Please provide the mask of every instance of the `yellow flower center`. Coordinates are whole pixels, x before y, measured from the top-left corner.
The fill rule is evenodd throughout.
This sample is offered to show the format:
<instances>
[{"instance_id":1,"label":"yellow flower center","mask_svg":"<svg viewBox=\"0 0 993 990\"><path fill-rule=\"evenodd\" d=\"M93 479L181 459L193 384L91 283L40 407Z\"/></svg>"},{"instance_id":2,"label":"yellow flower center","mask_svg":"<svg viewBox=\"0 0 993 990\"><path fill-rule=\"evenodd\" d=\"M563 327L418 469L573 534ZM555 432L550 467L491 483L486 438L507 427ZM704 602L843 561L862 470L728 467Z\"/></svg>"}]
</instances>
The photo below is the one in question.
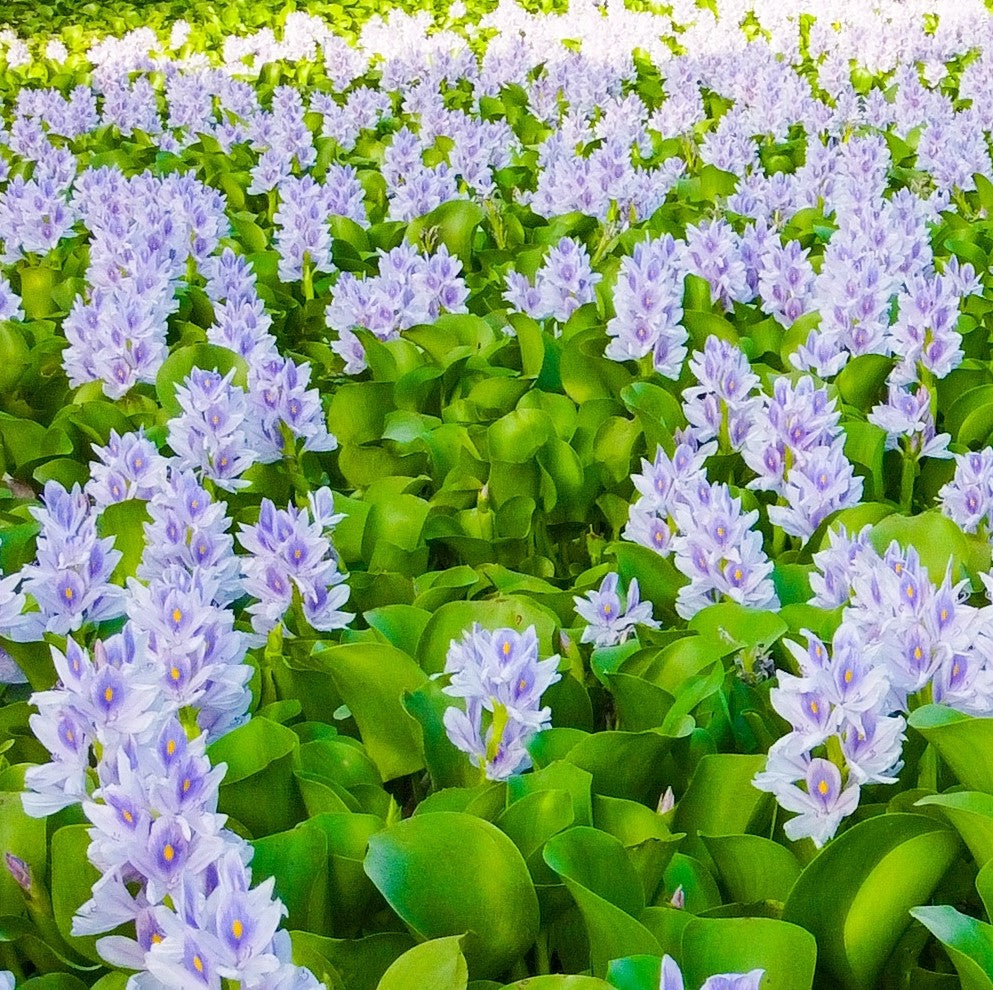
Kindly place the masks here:
<instances>
[{"instance_id":1,"label":"yellow flower center","mask_svg":"<svg viewBox=\"0 0 993 990\"><path fill-rule=\"evenodd\" d=\"M816 787L818 791L822 796L827 794L829 790L829 784L825 779L821 779Z\"/></svg>"},{"instance_id":2,"label":"yellow flower center","mask_svg":"<svg viewBox=\"0 0 993 990\"><path fill-rule=\"evenodd\" d=\"M162 854L164 859L167 863L172 861L175 855L175 851L172 845L167 843L164 847Z\"/></svg>"},{"instance_id":3,"label":"yellow flower center","mask_svg":"<svg viewBox=\"0 0 993 990\"><path fill-rule=\"evenodd\" d=\"M239 940L242 938L244 931L244 927L242 921L236 918L233 921L231 925L231 931L234 938Z\"/></svg>"}]
</instances>

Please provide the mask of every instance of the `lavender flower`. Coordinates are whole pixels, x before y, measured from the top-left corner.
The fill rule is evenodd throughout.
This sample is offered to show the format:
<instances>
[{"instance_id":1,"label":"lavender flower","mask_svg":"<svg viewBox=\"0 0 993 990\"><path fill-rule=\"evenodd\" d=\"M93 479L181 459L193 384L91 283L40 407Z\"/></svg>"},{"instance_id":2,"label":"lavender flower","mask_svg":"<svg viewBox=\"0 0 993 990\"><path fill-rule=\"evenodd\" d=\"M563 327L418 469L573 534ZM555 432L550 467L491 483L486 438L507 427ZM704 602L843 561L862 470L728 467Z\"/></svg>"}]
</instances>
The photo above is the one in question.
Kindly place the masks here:
<instances>
[{"instance_id":1,"label":"lavender flower","mask_svg":"<svg viewBox=\"0 0 993 990\"><path fill-rule=\"evenodd\" d=\"M604 578L599 588L588 592L586 597L574 596L577 614L587 622L580 642L591 642L598 648L614 645L624 642L638 624L658 629L659 625L652 617L652 603L640 601L637 579L632 579L627 590L626 603L622 606L618 590L618 575L612 572Z\"/></svg>"},{"instance_id":2,"label":"lavender flower","mask_svg":"<svg viewBox=\"0 0 993 990\"><path fill-rule=\"evenodd\" d=\"M158 453L154 444L145 437L143 428L137 432L120 436L112 429L107 447L93 447L100 462L90 462L91 479L86 486L85 491L101 509L111 504L135 498L149 500L165 485L167 460Z\"/></svg>"},{"instance_id":3,"label":"lavender flower","mask_svg":"<svg viewBox=\"0 0 993 990\"><path fill-rule=\"evenodd\" d=\"M109 579L122 554L114 548L114 537L99 539L96 532L96 520L89 501L77 484L69 493L55 481L48 481L44 488L42 508L32 508L30 512L41 525L37 546L37 563L24 567L22 590L33 597L39 608L38 613L29 613L25 618L31 625L31 638L40 639L44 630L62 635L81 626L84 620L97 621L122 615L121 589L109 583Z\"/></svg>"},{"instance_id":4,"label":"lavender flower","mask_svg":"<svg viewBox=\"0 0 993 990\"><path fill-rule=\"evenodd\" d=\"M223 376L217 372L195 368L176 391L176 398L182 408L182 413L168 421L169 442L178 459L179 468L196 470L219 487L228 491L235 491L249 483L239 477L255 461L255 451L249 446L244 425L247 413L247 405L244 391L232 383L234 369Z\"/></svg>"},{"instance_id":5,"label":"lavender flower","mask_svg":"<svg viewBox=\"0 0 993 990\"><path fill-rule=\"evenodd\" d=\"M633 253L622 260L613 296L616 315L607 323L607 333L612 338L604 352L607 357L617 361L640 358L652 353L655 371L668 378L678 378L686 353L687 331L679 324L682 318L683 272L678 247L670 234L660 239L643 241L635 245ZM525 286L523 302L536 308L540 303L540 292L537 299L530 299Z\"/></svg>"},{"instance_id":6,"label":"lavender flower","mask_svg":"<svg viewBox=\"0 0 993 990\"><path fill-rule=\"evenodd\" d=\"M559 680L558 656L539 661L537 636L533 625L520 634L510 629L500 629L490 632L476 624L458 641L453 640L447 654L445 672L452 675L451 683L444 689L447 694L465 699L466 708L450 707L445 711L444 722L449 738L458 749L468 753L473 764L483 769L488 779L503 780L526 769L532 764L526 746L533 735L550 724L551 710L540 706L541 696L548 687Z\"/></svg>"},{"instance_id":7,"label":"lavender flower","mask_svg":"<svg viewBox=\"0 0 993 990\"><path fill-rule=\"evenodd\" d=\"M553 318L563 324L580 306L595 301L595 286L603 279L600 274L592 270L586 248L569 237L563 237L556 246L550 249L542 267L537 273L534 286L521 277L509 276L504 297L511 306L538 320Z\"/></svg>"},{"instance_id":8,"label":"lavender flower","mask_svg":"<svg viewBox=\"0 0 993 990\"><path fill-rule=\"evenodd\" d=\"M341 516L323 517L312 522L305 509L277 509L269 499L263 499L257 525L241 525L237 539L250 555L242 559L244 590L258 600L248 608L256 634L265 635L277 625L294 600L301 601L303 618L315 628L326 631L345 627L352 616L340 610L350 594L344 575L338 568L338 558L327 531Z\"/></svg>"}]
</instances>

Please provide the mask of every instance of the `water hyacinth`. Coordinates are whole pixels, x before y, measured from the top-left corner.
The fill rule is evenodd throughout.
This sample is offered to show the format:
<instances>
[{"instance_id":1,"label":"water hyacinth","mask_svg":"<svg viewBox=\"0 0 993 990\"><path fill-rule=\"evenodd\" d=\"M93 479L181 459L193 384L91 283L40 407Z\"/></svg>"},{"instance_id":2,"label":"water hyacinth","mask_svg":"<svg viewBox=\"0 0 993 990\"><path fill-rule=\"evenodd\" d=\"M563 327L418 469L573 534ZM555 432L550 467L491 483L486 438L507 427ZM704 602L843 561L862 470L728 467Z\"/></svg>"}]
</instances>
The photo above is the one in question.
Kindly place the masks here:
<instances>
[{"instance_id":1,"label":"water hyacinth","mask_svg":"<svg viewBox=\"0 0 993 990\"><path fill-rule=\"evenodd\" d=\"M589 592L585 598L575 595L576 613L587 622L580 642L592 642L595 647L606 647L624 642L637 625L658 628L658 624L652 617L652 603L640 601L638 583L636 578L629 583L623 607L618 590L619 575L610 572L603 580L599 588Z\"/></svg>"},{"instance_id":2,"label":"water hyacinth","mask_svg":"<svg viewBox=\"0 0 993 990\"><path fill-rule=\"evenodd\" d=\"M446 657L445 673L451 674L451 682L444 690L446 694L464 699L465 709L453 705L445 710L444 723L449 739L459 749L468 754L473 765L482 769L489 780L503 780L530 767L531 759L526 747L533 735L550 724L551 710L540 705L545 690L560 679L557 655L540 661L536 630L532 625L520 633L506 628L489 631L476 624L458 641L453 640Z\"/></svg>"},{"instance_id":3,"label":"water hyacinth","mask_svg":"<svg viewBox=\"0 0 993 990\"><path fill-rule=\"evenodd\" d=\"M0 47L0 754L5 926L0 982L301 990L332 983L369 985L421 971L428 954L472 985L645 977L661 990L882 985L913 971L915 982L955 985L983 968L982 844L963 813L989 789L982 758L955 760L947 739L985 732L993 709L993 536L988 241L993 23L981 0L694 2L571 0L546 13L512 0L417 10L313 2L278 14L235 0L220 18L150 0L140 10L87 7L86 20L8 0ZM619 955L606 904L631 916L641 958ZM86 856L99 878L88 893L70 886ZM866 906L885 883L884 911Z\"/></svg>"},{"instance_id":4,"label":"water hyacinth","mask_svg":"<svg viewBox=\"0 0 993 990\"><path fill-rule=\"evenodd\" d=\"M277 509L269 499L263 499L258 521L254 526L241 524L237 540L249 553L241 560L244 591L258 600L248 607L256 633L264 635L274 628L295 601L300 603L304 620L315 629L326 631L345 627L353 617L339 608L348 600L349 593L329 532L343 516L327 512L330 494L327 489L313 494L309 510L293 508Z\"/></svg>"}]
</instances>

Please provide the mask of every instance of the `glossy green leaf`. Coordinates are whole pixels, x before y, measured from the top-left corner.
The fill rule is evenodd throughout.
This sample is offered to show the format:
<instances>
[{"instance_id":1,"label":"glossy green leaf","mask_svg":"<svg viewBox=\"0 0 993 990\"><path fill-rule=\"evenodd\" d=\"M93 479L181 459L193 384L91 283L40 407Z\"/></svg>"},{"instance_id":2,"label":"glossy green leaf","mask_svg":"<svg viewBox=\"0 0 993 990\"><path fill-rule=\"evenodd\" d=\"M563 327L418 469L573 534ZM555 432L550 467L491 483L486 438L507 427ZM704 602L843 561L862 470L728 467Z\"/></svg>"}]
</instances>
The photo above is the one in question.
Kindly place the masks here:
<instances>
[{"instance_id":1,"label":"glossy green leaf","mask_svg":"<svg viewBox=\"0 0 993 990\"><path fill-rule=\"evenodd\" d=\"M468 966L460 949L461 935L428 941L409 950L392 964L379 983L378 990L408 990L416 986L430 987L434 990L466 990L468 982Z\"/></svg>"},{"instance_id":2,"label":"glossy green leaf","mask_svg":"<svg viewBox=\"0 0 993 990\"><path fill-rule=\"evenodd\" d=\"M644 892L640 880L621 843L607 834L592 828L575 827L557 835L546 844L543 855L546 863L561 877L581 912L589 936L591 966L595 974L605 974L610 960L628 955L647 954L661 955L660 947L652 934L636 919L644 909Z\"/></svg>"},{"instance_id":3,"label":"glossy green leaf","mask_svg":"<svg viewBox=\"0 0 993 990\"><path fill-rule=\"evenodd\" d=\"M472 973L481 977L496 976L529 949L538 931L538 900L523 858L513 842L491 823L465 814L443 812L410 818L371 837L365 863L366 872L394 910L415 934L426 939L468 933L463 948Z\"/></svg>"},{"instance_id":4,"label":"glossy green leaf","mask_svg":"<svg viewBox=\"0 0 993 990\"><path fill-rule=\"evenodd\" d=\"M801 874L784 906L783 919L808 929L817 938L819 963L844 990L872 990L883 966L910 921L909 909L926 902L961 848L957 835L930 817L907 814L888 814L861 821L828 844Z\"/></svg>"},{"instance_id":5,"label":"glossy green leaf","mask_svg":"<svg viewBox=\"0 0 993 990\"><path fill-rule=\"evenodd\" d=\"M811 934L802 928L786 922L769 918L751 917L747 918L695 918L687 924L682 936L682 969L687 986L699 986L707 977L716 973L746 973L758 968L765 971L761 984L763 990L810 990L814 978L818 946Z\"/></svg>"},{"instance_id":6,"label":"glossy green leaf","mask_svg":"<svg viewBox=\"0 0 993 990\"><path fill-rule=\"evenodd\" d=\"M254 840L253 870L259 877L275 876L275 893L289 910L286 926L291 929L298 928L319 933L324 932L328 890L328 851L326 838L320 830L305 824L293 829Z\"/></svg>"},{"instance_id":7,"label":"glossy green leaf","mask_svg":"<svg viewBox=\"0 0 993 990\"><path fill-rule=\"evenodd\" d=\"M404 693L415 691L427 682L427 677L409 655L389 645L355 643L336 646L316 652L309 658L310 665L328 676L357 723L366 750L385 781L416 771L424 767L423 745L418 725L403 707Z\"/></svg>"},{"instance_id":8,"label":"glossy green leaf","mask_svg":"<svg viewBox=\"0 0 993 990\"><path fill-rule=\"evenodd\" d=\"M100 877L100 872L88 862L87 852L90 842L87 825L69 825L57 830L51 838L51 866L50 889L54 916L58 931L65 943L88 960L100 962L95 946L96 939L91 936L73 936L72 931L72 918L83 903L90 899L92 886Z\"/></svg>"},{"instance_id":9,"label":"glossy green leaf","mask_svg":"<svg viewBox=\"0 0 993 990\"><path fill-rule=\"evenodd\" d=\"M934 935L944 946L960 977L962 990L993 990L993 927L961 913L949 905L914 907L910 913Z\"/></svg>"},{"instance_id":10,"label":"glossy green leaf","mask_svg":"<svg viewBox=\"0 0 993 990\"><path fill-rule=\"evenodd\" d=\"M958 791L926 796L916 802L917 806L936 807L958 832L975 860L977 867L982 868L993 858L993 796L979 791Z\"/></svg>"},{"instance_id":11,"label":"glossy green leaf","mask_svg":"<svg viewBox=\"0 0 993 990\"><path fill-rule=\"evenodd\" d=\"M801 872L801 864L789 849L762 836L741 834L741 835L700 836L717 869L719 880L728 893L729 900L748 904L760 901L785 901Z\"/></svg>"},{"instance_id":12,"label":"glossy green leaf","mask_svg":"<svg viewBox=\"0 0 993 990\"><path fill-rule=\"evenodd\" d=\"M909 726L917 731L936 749L938 754L965 787L993 795L993 762L976 755L993 752L993 719L974 717L941 705L926 705L912 712L908 721Z\"/></svg>"},{"instance_id":13,"label":"glossy green leaf","mask_svg":"<svg viewBox=\"0 0 993 990\"><path fill-rule=\"evenodd\" d=\"M256 837L288 830L307 814L293 776L299 744L296 734L288 728L262 718L256 717L217 740L208 750L212 764L227 763L227 771L219 789L219 810L240 822Z\"/></svg>"}]
</instances>

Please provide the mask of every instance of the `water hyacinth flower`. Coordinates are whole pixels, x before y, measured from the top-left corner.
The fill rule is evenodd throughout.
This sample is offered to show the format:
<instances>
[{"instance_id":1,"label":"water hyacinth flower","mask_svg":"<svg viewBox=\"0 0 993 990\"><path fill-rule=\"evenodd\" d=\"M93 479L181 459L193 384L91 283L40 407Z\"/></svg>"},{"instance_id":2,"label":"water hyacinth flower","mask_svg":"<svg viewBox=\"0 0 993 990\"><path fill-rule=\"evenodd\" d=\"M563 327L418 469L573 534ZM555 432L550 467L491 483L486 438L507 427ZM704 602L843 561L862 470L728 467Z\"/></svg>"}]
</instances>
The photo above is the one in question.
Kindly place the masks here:
<instances>
[{"instance_id":1,"label":"water hyacinth flower","mask_svg":"<svg viewBox=\"0 0 993 990\"><path fill-rule=\"evenodd\" d=\"M642 241L635 245L631 255L623 258L613 296L615 315L607 323L607 334L612 338L605 351L605 356L616 361L640 358L652 353L653 366L658 373L669 378L677 378L686 355L687 330L682 326L683 271L679 249L671 234L659 239Z\"/></svg>"},{"instance_id":2,"label":"water hyacinth flower","mask_svg":"<svg viewBox=\"0 0 993 990\"><path fill-rule=\"evenodd\" d=\"M41 639L44 631L63 635L80 627L84 621L99 621L123 614L122 589L109 583L109 579L122 554L114 548L114 537L97 538L96 517L89 500L77 484L70 493L55 481L47 481L43 493L43 507L29 510L42 527L38 537L36 563L24 566L22 590L37 602L39 611L26 613L22 638Z\"/></svg>"},{"instance_id":3,"label":"water hyacinth flower","mask_svg":"<svg viewBox=\"0 0 993 990\"><path fill-rule=\"evenodd\" d=\"M626 601L622 606L618 588L619 575L613 571L604 578L599 588L588 592L586 597L574 596L577 614L588 622L581 638L582 643L591 642L598 648L619 644L625 641L638 624L658 628L659 624L652 616L652 603L640 601L637 579L632 579L627 588Z\"/></svg>"},{"instance_id":4,"label":"water hyacinth flower","mask_svg":"<svg viewBox=\"0 0 993 990\"><path fill-rule=\"evenodd\" d=\"M234 368L223 376L218 372L194 368L181 385L176 388L176 399L182 409L181 414L168 420L169 442L178 459L179 467L200 472L201 477L228 491L235 491L248 485L239 476L255 462L255 454L246 435L247 400L244 390L233 384Z\"/></svg>"},{"instance_id":5,"label":"water hyacinth flower","mask_svg":"<svg viewBox=\"0 0 993 990\"><path fill-rule=\"evenodd\" d=\"M93 452L99 460L91 461L90 470L91 477L85 488L86 493L94 500L98 508L131 499L149 500L164 487L166 481L167 461L158 451L154 444L146 438L143 429L120 436L112 428L108 444L104 447L94 447Z\"/></svg>"},{"instance_id":6,"label":"water hyacinth flower","mask_svg":"<svg viewBox=\"0 0 993 990\"><path fill-rule=\"evenodd\" d=\"M754 393L759 381L743 352L732 344L711 334L706 340L703 352L695 352L690 361L690 368L699 383L683 390L683 409L695 439L701 443L717 438L723 450L741 450L761 401Z\"/></svg>"},{"instance_id":7,"label":"water hyacinth flower","mask_svg":"<svg viewBox=\"0 0 993 990\"><path fill-rule=\"evenodd\" d=\"M350 595L345 576L338 568L338 557L330 538L330 529L343 517L323 514L312 521L306 509L277 509L269 499L263 499L256 525L241 524L237 540L249 553L241 559L244 591L258 600L248 607L256 634L265 635L276 626L296 599L300 600L303 618L316 629L326 631L346 627L353 616L340 610ZM327 496L311 502L316 505L325 504Z\"/></svg>"},{"instance_id":8,"label":"water hyacinth flower","mask_svg":"<svg viewBox=\"0 0 993 990\"><path fill-rule=\"evenodd\" d=\"M986 447L979 451L955 455L955 470L953 479L944 485L938 493L943 513L954 521L967 533L972 533L985 526L987 533L993 528L993 448Z\"/></svg>"},{"instance_id":9,"label":"water hyacinth flower","mask_svg":"<svg viewBox=\"0 0 993 990\"><path fill-rule=\"evenodd\" d=\"M801 837L810 837L819 849L835 832L842 819L854 812L859 800L859 786L853 783L843 788L841 774L835 764L825 759L812 759L807 770L804 789L791 784L777 791L776 796L781 806L798 814L784 824L784 831L789 838L795 840Z\"/></svg>"},{"instance_id":10,"label":"water hyacinth flower","mask_svg":"<svg viewBox=\"0 0 993 990\"><path fill-rule=\"evenodd\" d=\"M540 661L536 630L532 625L521 633L509 629L485 630L477 623L458 641L452 640L446 659L445 672L453 676L444 693L465 699L465 709L453 706L445 710L444 723L449 739L457 748L469 754L472 764L483 769L488 780L503 780L530 767L531 761L526 746L535 733L550 725L551 710L541 706L541 698L547 688L560 679L557 655Z\"/></svg>"},{"instance_id":11,"label":"water hyacinth flower","mask_svg":"<svg viewBox=\"0 0 993 990\"><path fill-rule=\"evenodd\" d=\"M550 249L541 268L537 272L533 286L523 275L508 273L504 298L511 307L538 320L553 319L563 324L580 306L595 301L595 286L602 280L602 274L593 271L585 246L568 237L563 237L558 244Z\"/></svg>"}]
</instances>

